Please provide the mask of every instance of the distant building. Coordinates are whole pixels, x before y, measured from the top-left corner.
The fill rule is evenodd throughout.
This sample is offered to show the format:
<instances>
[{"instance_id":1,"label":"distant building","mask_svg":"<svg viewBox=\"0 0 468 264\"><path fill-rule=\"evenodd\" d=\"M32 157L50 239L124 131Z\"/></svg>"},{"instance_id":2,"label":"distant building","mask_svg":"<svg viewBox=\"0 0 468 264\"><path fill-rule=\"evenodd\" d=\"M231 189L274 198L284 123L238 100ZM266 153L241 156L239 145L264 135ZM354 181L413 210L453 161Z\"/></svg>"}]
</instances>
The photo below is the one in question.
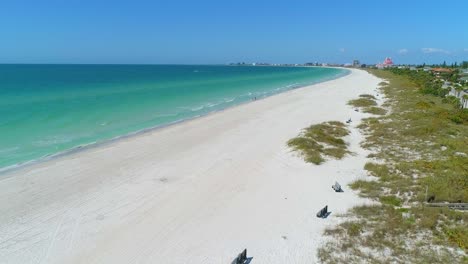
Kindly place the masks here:
<instances>
[{"instance_id":1,"label":"distant building","mask_svg":"<svg viewBox=\"0 0 468 264\"><path fill-rule=\"evenodd\" d=\"M384 63L383 64L387 66L393 66L393 62L391 58L389 57L387 57L384 61Z\"/></svg>"},{"instance_id":2,"label":"distant building","mask_svg":"<svg viewBox=\"0 0 468 264\"><path fill-rule=\"evenodd\" d=\"M457 89L453 87L450 87L451 89L448 95L454 96L458 98L460 101L461 107L465 109L468 108L468 89L463 90L461 89Z\"/></svg>"},{"instance_id":3,"label":"distant building","mask_svg":"<svg viewBox=\"0 0 468 264\"><path fill-rule=\"evenodd\" d=\"M446 68L433 68L430 70L434 73L451 73L453 70Z\"/></svg>"},{"instance_id":4,"label":"distant building","mask_svg":"<svg viewBox=\"0 0 468 264\"><path fill-rule=\"evenodd\" d=\"M353 60L353 67L360 67L360 61L358 60Z\"/></svg>"},{"instance_id":5,"label":"distant building","mask_svg":"<svg viewBox=\"0 0 468 264\"><path fill-rule=\"evenodd\" d=\"M391 67L394 65L394 64L391 58L390 57L386 57L383 63L380 63L375 66L380 69Z\"/></svg>"},{"instance_id":6,"label":"distant building","mask_svg":"<svg viewBox=\"0 0 468 264\"><path fill-rule=\"evenodd\" d=\"M443 83L441 88L446 89L451 87L451 83L447 81L443 81L445 82Z\"/></svg>"},{"instance_id":7,"label":"distant building","mask_svg":"<svg viewBox=\"0 0 468 264\"><path fill-rule=\"evenodd\" d=\"M460 72L460 81L464 82L468 82L468 69L461 69Z\"/></svg>"}]
</instances>

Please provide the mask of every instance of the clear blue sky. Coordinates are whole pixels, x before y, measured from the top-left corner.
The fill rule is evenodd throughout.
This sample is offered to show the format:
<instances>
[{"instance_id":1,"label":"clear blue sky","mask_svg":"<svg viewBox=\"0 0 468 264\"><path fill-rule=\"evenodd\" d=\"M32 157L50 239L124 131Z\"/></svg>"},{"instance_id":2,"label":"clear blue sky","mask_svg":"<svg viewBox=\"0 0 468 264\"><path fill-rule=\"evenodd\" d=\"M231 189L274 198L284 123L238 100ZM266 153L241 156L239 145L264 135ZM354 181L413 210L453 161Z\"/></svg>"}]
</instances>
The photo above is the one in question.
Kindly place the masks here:
<instances>
[{"instance_id":1,"label":"clear blue sky","mask_svg":"<svg viewBox=\"0 0 468 264\"><path fill-rule=\"evenodd\" d=\"M468 60L468 0L432 1L391 0L383 1L339 1L335 0L319 1L265 1L245 0L227 1L217 0L173 1L153 0L128 1L70 0L1 0L0 5L0 63L146 63L205 64L244 61L248 62L257 61L285 63L296 63L322 61L343 63L350 62L355 58L368 63L375 63L390 55L396 63L435 63Z\"/></svg>"}]
</instances>

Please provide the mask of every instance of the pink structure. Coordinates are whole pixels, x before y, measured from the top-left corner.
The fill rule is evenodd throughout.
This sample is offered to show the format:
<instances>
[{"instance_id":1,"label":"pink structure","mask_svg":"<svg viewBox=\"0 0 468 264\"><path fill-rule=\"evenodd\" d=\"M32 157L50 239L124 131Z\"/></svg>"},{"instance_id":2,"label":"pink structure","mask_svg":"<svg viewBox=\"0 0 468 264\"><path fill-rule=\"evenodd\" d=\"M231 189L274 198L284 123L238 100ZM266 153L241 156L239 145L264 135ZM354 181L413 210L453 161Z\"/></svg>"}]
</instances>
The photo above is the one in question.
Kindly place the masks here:
<instances>
[{"instance_id":1,"label":"pink structure","mask_svg":"<svg viewBox=\"0 0 468 264\"><path fill-rule=\"evenodd\" d=\"M377 68L382 69L384 68L393 66L394 63L393 62L391 58L390 57L386 57L383 63L380 63L376 65Z\"/></svg>"},{"instance_id":2,"label":"pink structure","mask_svg":"<svg viewBox=\"0 0 468 264\"><path fill-rule=\"evenodd\" d=\"M393 62L391 58L389 57L385 58L385 59L383 64L387 66L389 66L393 65Z\"/></svg>"}]
</instances>

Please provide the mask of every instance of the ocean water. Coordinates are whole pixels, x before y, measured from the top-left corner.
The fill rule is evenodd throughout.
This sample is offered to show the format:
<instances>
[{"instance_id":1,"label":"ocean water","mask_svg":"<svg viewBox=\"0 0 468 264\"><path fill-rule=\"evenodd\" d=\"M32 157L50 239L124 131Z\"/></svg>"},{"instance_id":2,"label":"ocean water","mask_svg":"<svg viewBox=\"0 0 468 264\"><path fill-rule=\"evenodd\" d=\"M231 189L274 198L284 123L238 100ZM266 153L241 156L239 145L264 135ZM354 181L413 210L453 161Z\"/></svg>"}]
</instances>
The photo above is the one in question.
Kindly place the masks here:
<instances>
[{"instance_id":1,"label":"ocean water","mask_svg":"<svg viewBox=\"0 0 468 264\"><path fill-rule=\"evenodd\" d=\"M326 68L294 67L209 66L165 65L0 65L0 170L4 170L21 164L71 150L77 147L107 140L152 127L161 126L192 118L250 101L254 98L260 99L278 93L310 84L333 79L346 74L346 70Z\"/></svg>"}]
</instances>

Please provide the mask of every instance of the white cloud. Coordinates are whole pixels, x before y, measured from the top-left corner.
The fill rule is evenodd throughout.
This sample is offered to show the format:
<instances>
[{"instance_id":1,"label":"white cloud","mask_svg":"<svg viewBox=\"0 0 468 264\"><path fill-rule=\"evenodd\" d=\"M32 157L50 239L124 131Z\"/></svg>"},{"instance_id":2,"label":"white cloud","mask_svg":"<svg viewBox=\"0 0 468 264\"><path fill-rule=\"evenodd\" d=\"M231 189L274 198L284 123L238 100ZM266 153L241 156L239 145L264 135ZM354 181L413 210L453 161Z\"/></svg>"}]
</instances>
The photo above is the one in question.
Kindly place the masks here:
<instances>
[{"instance_id":1,"label":"white cloud","mask_svg":"<svg viewBox=\"0 0 468 264\"><path fill-rule=\"evenodd\" d=\"M339 51L343 53L345 52L345 49L344 48L340 48Z\"/></svg>"},{"instance_id":2,"label":"white cloud","mask_svg":"<svg viewBox=\"0 0 468 264\"><path fill-rule=\"evenodd\" d=\"M420 50L424 53L439 53L450 54L450 52L449 51L437 48L423 48Z\"/></svg>"},{"instance_id":3,"label":"white cloud","mask_svg":"<svg viewBox=\"0 0 468 264\"><path fill-rule=\"evenodd\" d=\"M405 54L409 52L409 50L405 48L398 50L398 53L401 54Z\"/></svg>"}]
</instances>

